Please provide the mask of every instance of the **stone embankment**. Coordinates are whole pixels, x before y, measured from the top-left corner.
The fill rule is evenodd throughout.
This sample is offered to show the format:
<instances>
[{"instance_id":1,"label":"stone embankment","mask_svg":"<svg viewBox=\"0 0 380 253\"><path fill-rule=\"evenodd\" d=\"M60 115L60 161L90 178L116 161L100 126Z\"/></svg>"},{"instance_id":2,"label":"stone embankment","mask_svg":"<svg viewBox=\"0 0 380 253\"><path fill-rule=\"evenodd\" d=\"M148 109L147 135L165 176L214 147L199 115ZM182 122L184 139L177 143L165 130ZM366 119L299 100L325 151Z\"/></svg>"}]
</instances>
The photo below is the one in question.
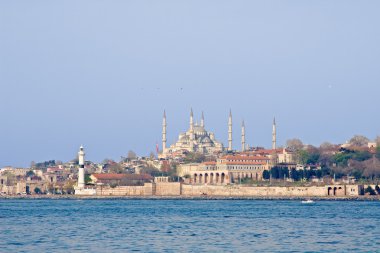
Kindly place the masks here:
<instances>
[{"instance_id":1,"label":"stone embankment","mask_svg":"<svg viewBox=\"0 0 380 253\"><path fill-rule=\"evenodd\" d=\"M13 196L19 198L89 198L93 199L104 198L130 198L169 199L307 199L351 199L378 199L377 196L372 197L363 196L364 192L362 185L334 185L301 187L297 186L255 186L233 185L189 185L176 182L166 182L162 183L147 183L142 186L126 186L112 187L106 186L98 187L93 189L93 195L88 195L84 194L78 195L41 195Z\"/></svg>"},{"instance_id":2,"label":"stone embankment","mask_svg":"<svg viewBox=\"0 0 380 253\"><path fill-rule=\"evenodd\" d=\"M154 199L161 200L289 200L304 200L306 197L294 197L290 196L272 197L238 197L206 196L141 196L89 196L67 195L26 195L22 196L18 195L10 195L6 196L0 196L0 199L19 199L42 200L58 200L62 199L73 200L90 200L113 199L128 200L141 199L145 199L150 200ZM380 201L380 195L373 196L369 196L365 195L365 196L336 197L311 197L306 199L311 199L315 201Z\"/></svg>"}]
</instances>

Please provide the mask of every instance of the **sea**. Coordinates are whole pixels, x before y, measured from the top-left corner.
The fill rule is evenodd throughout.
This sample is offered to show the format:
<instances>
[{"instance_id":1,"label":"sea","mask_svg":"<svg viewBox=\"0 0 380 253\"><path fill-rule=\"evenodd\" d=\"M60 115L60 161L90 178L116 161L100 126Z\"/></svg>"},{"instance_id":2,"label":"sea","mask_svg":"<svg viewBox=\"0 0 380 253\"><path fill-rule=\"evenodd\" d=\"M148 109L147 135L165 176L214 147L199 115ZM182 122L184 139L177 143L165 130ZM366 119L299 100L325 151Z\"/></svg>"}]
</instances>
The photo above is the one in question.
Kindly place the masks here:
<instances>
[{"instance_id":1,"label":"sea","mask_svg":"<svg viewBox=\"0 0 380 253\"><path fill-rule=\"evenodd\" d=\"M317 201L311 204L304 204L299 200L185 200L163 199L0 199L0 252L380 252L380 201Z\"/></svg>"}]
</instances>

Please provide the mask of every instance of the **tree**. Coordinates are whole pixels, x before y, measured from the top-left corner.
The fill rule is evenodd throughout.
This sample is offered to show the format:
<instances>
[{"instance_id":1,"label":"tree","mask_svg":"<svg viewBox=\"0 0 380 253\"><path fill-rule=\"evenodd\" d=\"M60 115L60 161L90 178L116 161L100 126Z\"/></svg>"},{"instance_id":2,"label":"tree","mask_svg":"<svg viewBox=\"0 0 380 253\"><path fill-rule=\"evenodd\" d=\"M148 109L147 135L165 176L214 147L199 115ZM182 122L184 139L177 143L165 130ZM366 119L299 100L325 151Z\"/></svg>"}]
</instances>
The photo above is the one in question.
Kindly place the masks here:
<instances>
[{"instance_id":1,"label":"tree","mask_svg":"<svg viewBox=\"0 0 380 253\"><path fill-rule=\"evenodd\" d=\"M335 164L343 166L347 166L348 164L348 160L352 158L353 156L353 154L351 153L339 153L335 154L332 158L332 160Z\"/></svg>"},{"instance_id":2,"label":"tree","mask_svg":"<svg viewBox=\"0 0 380 253\"><path fill-rule=\"evenodd\" d=\"M377 186L376 184L375 189L378 195L379 193L380 195L380 188L378 184Z\"/></svg>"},{"instance_id":3,"label":"tree","mask_svg":"<svg viewBox=\"0 0 380 253\"><path fill-rule=\"evenodd\" d=\"M352 158L355 160L360 161L364 161L370 159L372 156L370 152L366 151L359 151L354 153Z\"/></svg>"},{"instance_id":4,"label":"tree","mask_svg":"<svg viewBox=\"0 0 380 253\"><path fill-rule=\"evenodd\" d=\"M299 150L296 154L296 155L298 162L299 163L304 165L308 163L307 162L309 158L309 153L305 150Z\"/></svg>"},{"instance_id":5,"label":"tree","mask_svg":"<svg viewBox=\"0 0 380 253\"><path fill-rule=\"evenodd\" d=\"M351 144L353 146L363 147L368 145L369 139L367 137L360 135L356 135L350 139L349 144Z\"/></svg>"},{"instance_id":6,"label":"tree","mask_svg":"<svg viewBox=\"0 0 380 253\"><path fill-rule=\"evenodd\" d=\"M151 166L145 166L147 167L143 167L140 171L140 174L148 174L154 177L160 176L166 173L160 171L156 168Z\"/></svg>"},{"instance_id":7,"label":"tree","mask_svg":"<svg viewBox=\"0 0 380 253\"><path fill-rule=\"evenodd\" d=\"M334 149L334 145L328 142L323 142L320 146L320 151L330 151Z\"/></svg>"},{"instance_id":8,"label":"tree","mask_svg":"<svg viewBox=\"0 0 380 253\"><path fill-rule=\"evenodd\" d=\"M41 194L42 192L40 188L36 187L34 190L35 193L37 194Z\"/></svg>"},{"instance_id":9,"label":"tree","mask_svg":"<svg viewBox=\"0 0 380 253\"><path fill-rule=\"evenodd\" d=\"M289 173L289 172L288 168L284 168L275 166L271 168L270 173L272 176L272 178L277 179L283 179L284 177L288 177Z\"/></svg>"},{"instance_id":10,"label":"tree","mask_svg":"<svg viewBox=\"0 0 380 253\"><path fill-rule=\"evenodd\" d=\"M27 177L31 177L35 175L35 173L31 170L27 172L26 175Z\"/></svg>"},{"instance_id":11,"label":"tree","mask_svg":"<svg viewBox=\"0 0 380 253\"><path fill-rule=\"evenodd\" d=\"M204 162L206 158L205 159L205 155L199 153L193 152L189 152L191 153L188 153L184 159L184 162L187 163L199 163Z\"/></svg>"},{"instance_id":12,"label":"tree","mask_svg":"<svg viewBox=\"0 0 380 253\"><path fill-rule=\"evenodd\" d=\"M376 155L375 155L377 159L380 159L380 144L376 149Z\"/></svg>"},{"instance_id":13,"label":"tree","mask_svg":"<svg viewBox=\"0 0 380 253\"><path fill-rule=\"evenodd\" d=\"M294 168L292 168L290 172L290 177L295 181L299 181L301 178L300 173Z\"/></svg>"},{"instance_id":14,"label":"tree","mask_svg":"<svg viewBox=\"0 0 380 253\"><path fill-rule=\"evenodd\" d=\"M92 182L92 180L89 174L85 174L85 184L88 184Z\"/></svg>"},{"instance_id":15,"label":"tree","mask_svg":"<svg viewBox=\"0 0 380 253\"><path fill-rule=\"evenodd\" d=\"M378 147L380 147L380 136L377 136L375 139L375 141Z\"/></svg>"},{"instance_id":16,"label":"tree","mask_svg":"<svg viewBox=\"0 0 380 253\"><path fill-rule=\"evenodd\" d=\"M289 148L295 151L301 150L303 147L304 146L301 140L296 138L292 139L287 140L286 145Z\"/></svg>"},{"instance_id":17,"label":"tree","mask_svg":"<svg viewBox=\"0 0 380 253\"><path fill-rule=\"evenodd\" d=\"M369 193L369 195L376 195L376 193L371 186L369 186L365 189L365 193Z\"/></svg>"},{"instance_id":18,"label":"tree","mask_svg":"<svg viewBox=\"0 0 380 253\"><path fill-rule=\"evenodd\" d=\"M263 173L263 178L266 180L270 179L270 172L268 170L264 170Z\"/></svg>"},{"instance_id":19,"label":"tree","mask_svg":"<svg viewBox=\"0 0 380 253\"><path fill-rule=\"evenodd\" d=\"M154 153L155 152L150 152L150 155L149 156L151 160L154 160L156 157Z\"/></svg>"},{"instance_id":20,"label":"tree","mask_svg":"<svg viewBox=\"0 0 380 253\"><path fill-rule=\"evenodd\" d=\"M127 156L128 159L131 160L138 158L137 157L136 153L134 151L130 150L129 149Z\"/></svg>"},{"instance_id":21,"label":"tree","mask_svg":"<svg viewBox=\"0 0 380 253\"><path fill-rule=\"evenodd\" d=\"M125 170L121 164L115 162L107 165L107 169L108 169L110 173L115 173L119 174L124 172Z\"/></svg>"},{"instance_id":22,"label":"tree","mask_svg":"<svg viewBox=\"0 0 380 253\"><path fill-rule=\"evenodd\" d=\"M74 194L74 189L75 181L67 181L63 187L63 191L64 190L66 194Z\"/></svg>"},{"instance_id":23,"label":"tree","mask_svg":"<svg viewBox=\"0 0 380 253\"><path fill-rule=\"evenodd\" d=\"M375 157L372 158L363 162L365 168L363 172L363 176L370 178L375 177L379 177L380 175L380 161Z\"/></svg>"}]
</instances>

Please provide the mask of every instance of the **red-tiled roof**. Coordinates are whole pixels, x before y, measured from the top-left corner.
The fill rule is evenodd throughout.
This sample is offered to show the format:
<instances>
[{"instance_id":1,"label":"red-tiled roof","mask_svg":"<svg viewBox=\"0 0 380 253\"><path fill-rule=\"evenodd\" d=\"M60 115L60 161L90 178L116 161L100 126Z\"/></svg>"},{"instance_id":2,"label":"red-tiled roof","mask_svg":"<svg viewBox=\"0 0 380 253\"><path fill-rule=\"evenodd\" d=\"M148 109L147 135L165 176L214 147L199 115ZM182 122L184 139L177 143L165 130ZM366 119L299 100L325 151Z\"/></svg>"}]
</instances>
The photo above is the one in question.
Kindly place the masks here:
<instances>
[{"instance_id":1,"label":"red-tiled roof","mask_svg":"<svg viewBox=\"0 0 380 253\"><path fill-rule=\"evenodd\" d=\"M222 164L231 165L264 165L267 163L259 162L255 162L251 161L245 162L239 162L234 161L230 162L226 162Z\"/></svg>"},{"instance_id":2,"label":"red-tiled roof","mask_svg":"<svg viewBox=\"0 0 380 253\"><path fill-rule=\"evenodd\" d=\"M216 165L216 162L214 161L207 161L209 162L205 162L202 164L207 165Z\"/></svg>"},{"instance_id":3,"label":"red-tiled roof","mask_svg":"<svg viewBox=\"0 0 380 253\"><path fill-rule=\"evenodd\" d=\"M229 156L222 157L222 159L234 161L239 160L245 161L256 160L269 160L269 158L261 156L240 156L242 155L238 156L228 155Z\"/></svg>"}]
</instances>

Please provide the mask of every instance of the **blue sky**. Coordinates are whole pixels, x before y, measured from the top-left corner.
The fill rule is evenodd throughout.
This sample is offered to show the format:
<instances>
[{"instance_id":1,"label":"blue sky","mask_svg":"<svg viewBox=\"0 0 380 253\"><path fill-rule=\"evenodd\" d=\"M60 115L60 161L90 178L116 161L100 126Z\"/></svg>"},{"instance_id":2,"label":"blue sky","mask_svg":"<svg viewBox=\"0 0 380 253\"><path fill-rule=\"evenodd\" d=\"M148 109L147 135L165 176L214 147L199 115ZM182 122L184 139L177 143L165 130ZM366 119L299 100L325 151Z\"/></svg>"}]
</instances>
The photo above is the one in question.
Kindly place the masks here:
<instances>
[{"instance_id":1,"label":"blue sky","mask_svg":"<svg viewBox=\"0 0 380 253\"><path fill-rule=\"evenodd\" d=\"M306 143L317 145L325 141L342 143L355 134L363 134L372 139L379 135L378 99L380 92L380 28L379 1L156 1L38 1L0 1L0 165L28 166L30 162L54 159L66 161L75 156L81 143L86 147L88 160L101 161L105 158L119 159L131 149L144 156L155 149L156 142L160 143L162 113L166 108L168 124L168 143L174 142L178 134L187 129L190 107L194 109L195 116L199 121L202 109L205 114L207 128L216 133L216 138L227 144L227 112L232 109L234 122L234 148L240 148L240 121L245 120L247 141L250 145L271 146L271 124L273 116L277 118L279 145L284 144L287 139L298 137Z\"/></svg>"}]
</instances>

